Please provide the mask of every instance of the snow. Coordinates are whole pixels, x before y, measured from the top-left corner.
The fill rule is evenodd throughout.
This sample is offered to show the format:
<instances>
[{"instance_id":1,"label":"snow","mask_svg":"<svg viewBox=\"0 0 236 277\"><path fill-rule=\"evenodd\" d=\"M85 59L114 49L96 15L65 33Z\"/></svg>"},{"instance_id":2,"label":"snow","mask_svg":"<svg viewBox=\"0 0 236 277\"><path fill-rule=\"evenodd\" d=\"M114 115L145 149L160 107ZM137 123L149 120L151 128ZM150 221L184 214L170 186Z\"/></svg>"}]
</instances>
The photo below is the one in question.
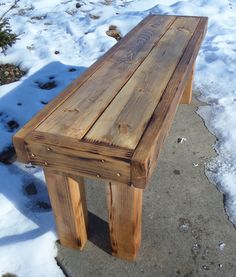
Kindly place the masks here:
<instances>
[{"instance_id":1,"label":"snow","mask_svg":"<svg viewBox=\"0 0 236 277\"><path fill-rule=\"evenodd\" d=\"M218 156L206 166L206 171L208 176L225 195L226 210L232 222L236 225L236 154L235 150L236 140L236 80L235 76L236 64L236 35L235 31L236 13L236 6L235 1L227 0L191 0L187 1L165 0L137 0L129 1L115 0L110 2L105 0L81 1L82 7L76 9L76 1L72 0L20 0L15 8L8 13L13 31L19 35L19 39L13 47L9 48L6 55L0 54L1 63L13 63L19 65L29 72L20 81L0 87L0 152L10 144L12 136L15 132L10 132L6 127L8 120L16 120L21 126L25 123L38 111L44 107L42 103L50 101L87 68L112 46L117 42L105 34L110 25L116 25L123 36L149 13L170 14L200 15L209 17L209 23L208 32L196 62L195 89L201 92L201 100L207 102L210 106L202 106L198 112L203 118L208 129L217 136L217 142L215 146ZM29 168L17 162L11 165L0 165L0 206L0 274L9 272L22 276L64 276L55 260L56 252L55 245L56 235L52 212L38 207L38 201L49 202L42 172L39 168ZM32 182L36 185L39 194L28 196L24 192L25 186ZM13 0L0 0L0 16L13 4ZM50 90L41 90L38 85L49 81L55 81L56 87ZM93 15L98 15L99 19L92 19Z\"/></svg>"}]
</instances>

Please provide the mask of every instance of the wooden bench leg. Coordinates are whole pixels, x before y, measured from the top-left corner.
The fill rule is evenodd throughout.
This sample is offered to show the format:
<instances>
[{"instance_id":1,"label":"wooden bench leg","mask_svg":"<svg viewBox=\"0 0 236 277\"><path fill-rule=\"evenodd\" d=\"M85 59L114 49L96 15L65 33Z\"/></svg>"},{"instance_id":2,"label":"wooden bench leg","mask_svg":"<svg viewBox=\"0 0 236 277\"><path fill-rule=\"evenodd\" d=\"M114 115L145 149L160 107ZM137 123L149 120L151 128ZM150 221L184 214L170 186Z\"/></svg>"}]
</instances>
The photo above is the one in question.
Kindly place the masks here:
<instances>
[{"instance_id":1,"label":"wooden bench leg","mask_svg":"<svg viewBox=\"0 0 236 277\"><path fill-rule=\"evenodd\" d=\"M186 83L186 86L181 99L180 104L190 104L192 99L192 90L194 74L194 65L193 68L190 74L190 76Z\"/></svg>"},{"instance_id":2,"label":"wooden bench leg","mask_svg":"<svg viewBox=\"0 0 236 277\"><path fill-rule=\"evenodd\" d=\"M131 187L125 184L117 183L109 183L107 187L107 197L109 216L109 223L110 235L112 250L113 255L123 259L130 260L130 261L135 260L137 253L141 243L141 235L142 213L142 196L143 190Z\"/></svg>"},{"instance_id":3,"label":"wooden bench leg","mask_svg":"<svg viewBox=\"0 0 236 277\"><path fill-rule=\"evenodd\" d=\"M44 171L51 203L55 217L59 239L61 244L64 246L69 247L82 249L87 241L87 211L84 185L83 178L78 177L72 178L63 173L48 169L45 168Z\"/></svg>"}]
</instances>

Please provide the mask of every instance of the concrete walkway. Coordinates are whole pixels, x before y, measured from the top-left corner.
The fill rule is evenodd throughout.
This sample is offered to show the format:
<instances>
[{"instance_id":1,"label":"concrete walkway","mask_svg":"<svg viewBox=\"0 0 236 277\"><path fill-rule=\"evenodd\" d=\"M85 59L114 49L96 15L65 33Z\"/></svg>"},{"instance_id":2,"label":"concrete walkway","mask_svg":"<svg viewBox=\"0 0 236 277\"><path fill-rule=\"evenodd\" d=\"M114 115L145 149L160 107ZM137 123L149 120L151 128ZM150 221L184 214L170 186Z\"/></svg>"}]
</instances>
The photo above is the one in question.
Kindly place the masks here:
<instances>
[{"instance_id":1,"label":"concrete walkway","mask_svg":"<svg viewBox=\"0 0 236 277\"><path fill-rule=\"evenodd\" d=\"M90 225L90 240L82 252L64 248L58 244L58 255L57 260L68 276L74 277L95 276L119 276L126 277L130 276L165 277L221 276L236 277L236 231L234 227L228 220L224 211L222 194L209 182L204 173L204 163L210 160L215 154L213 148L215 138L209 133L200 117L194 112L201 103L194 100L192 105L181 105L179 109L170 133L160 157L157 169L149 185L144 194L142 244L137 262L132 263L117 259L110 255L110 247L108 237L107 214L104 184L91 180L87 181L87 196ZM178 144L178 138L186 137L186 140Z\"/></svg>"}]
</instances>

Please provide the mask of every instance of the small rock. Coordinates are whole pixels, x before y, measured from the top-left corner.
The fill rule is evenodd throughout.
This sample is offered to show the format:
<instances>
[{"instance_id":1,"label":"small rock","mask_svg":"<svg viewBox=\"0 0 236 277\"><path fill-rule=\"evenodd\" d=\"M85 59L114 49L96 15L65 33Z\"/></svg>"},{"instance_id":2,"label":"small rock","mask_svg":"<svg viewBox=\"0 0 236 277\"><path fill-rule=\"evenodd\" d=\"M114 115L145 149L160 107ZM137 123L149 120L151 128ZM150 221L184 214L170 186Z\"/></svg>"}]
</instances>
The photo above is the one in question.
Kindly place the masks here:
<instances>
[{"instance_id":1,"label":"small rock","mask_svg":"<svg viewBox=\"0 0 236 277\"><path fill-rule=\"evenodd\" d=\"M80 3L76 3L76 8L80 8L82 5Z\"/></svg>"},{"instance_id":2,"label":"small rock","mask_svg":"<svg viewBox=\"0 0 236 277\"><path fill-rule=\"evenodd\" d=\"M194 168L195 167L198 167L200 165L197 163L193 163Z\"/></svg>"},{"instance_id":3,"label":"small rock","mask_svg":"<svg viewBox=\"0 0 236 277\"><path fill-rule=\"evenodd\" d=\"M179 218L179 231L185 233L187 233L191 224L189 220L184 218Z\"/></svg>"},{"instance_id":4,"label":"small rock","mask_svg":"<svg viewBox=\"0 0 236 277\"><path fill-rule=\"evenodd\" d=\"M10 72L9 71L5 71L4 74L6 77L9 76Z\"/></svg>"},{"instance_id":5,"label":"small rock","mask_svg":"<svg viewBox=\"0 0 236 277\"><path fill-rule=\"evenodd\" d=\"M117 28L118 27L114 25L110 25L109 28L108 32L107 30L106 33L107 35L116 39L117 41L121 39L122 37L121 33L120 32Z\"/></svg>"},{"instance_id":6,"label":"small rock","mask_svg":"<svg viewBox=\"0 0 236 277\"><path fill-rule=\"evenodd\" d=\"M190 227L186 224L183 224L180 226L179 227L180 232L184 232L184 233L188 232L189 228Z\"/></svg>"},{"instance_id":7,"label":"small rock","mask_svg":"<svg viewBox=\"0 0 236 277\"><path fill-rule=\"evenodd\" d=\"M220 242L219 245L218 245L220 250L223 251L226 245L224 242Z\"/></svg>"},{"instance_id":8,"label":"small rock","mask_svg":"<svg viewBox=\"0 0 236 277\"><path fill-rule=\"evenodd\" d=\"M195 243L192 247L192 249L191 250L194 255L198 255L200 252L201 246L197 243Z\"/></svg>"},{"instance_id":9,"label":"small rock","mask_svg":"<svg viewBox=\"0 0 236 277\"><path fill-rule=\"evenodd\" d=\"M208 265L202 265L202 269L207 271L211 269L210 268Z\"/></svg>"},{"instance_id":10,"label":"small rock","mask_svg":"<svg viewBox=\"0 0 236 277\"><path fill-rule=\"evenodd\" d=\"M177 143L182 143L188 140L184 137L181 138L178 138L177 141Z\"/></svg>"},{"instance_id":11,"label":"small rock","mask_svg":"<svg viewBox=\"0 0 236 277\"><path fill-rule=\"evenodd\" d=\"M218 264L219 269L220 268L223 268L223 264Z\"/></svg>"},{"instance_id":12,"label":"small rock","mask_svg":"<svg viewBox=\"0 0 236 277\"><path fill-rule=\"evenodd\" d=\"M53 53L56 55L60 54L61 53L57 50Z\"/></svg>"}]
</instances>

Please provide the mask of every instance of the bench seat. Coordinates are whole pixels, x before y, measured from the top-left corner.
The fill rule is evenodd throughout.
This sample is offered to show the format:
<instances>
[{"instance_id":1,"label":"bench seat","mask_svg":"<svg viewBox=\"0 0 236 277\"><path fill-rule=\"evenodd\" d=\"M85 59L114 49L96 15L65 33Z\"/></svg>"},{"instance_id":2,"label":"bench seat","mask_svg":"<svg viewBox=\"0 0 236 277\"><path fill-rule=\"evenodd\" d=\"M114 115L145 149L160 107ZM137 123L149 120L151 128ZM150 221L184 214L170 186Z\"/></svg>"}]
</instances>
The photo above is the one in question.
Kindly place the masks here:
<instances>
[{"instance_id":1,"label":"bench seat","mask_svg":"<svg viewBox=\"0 0 236 277\"><path fill-rule=\"evenodd\" d=\"M111 212L113 205L122 213L121 198L131 202L125 209L130 211L130 218L136 218L135 226L141 224L141 208L140 203L142 198L141 191L145 188L152 173L155 168L161 148L170 128L179 103L190 103L194 63L207 28L207 18L203 17L171 16L149 15L68 87L54 100L50 103L17 133L14 137L14 143L19 161L41 166L45 169L47 183L59 182L59 177L63 175L60 180L65 186L72 183L77 177L72 178L67 176L85 176L109 181L108 198L116 195L117 203L114 199L109 208L110 214L110 227L119 229L120 233L129 232L118 226L123 221ZM117 256L127 259L133 259L136 255L140 242L140 230L136 227L135 232L129 236L135 238L129 247L121 246L123 237L117 238L117 234L112 233L111 238L113 251ZM56 202L57 189L51 190L50 197L52 202ZM59 238L63 241L64 231L59 229ZM54 213L62 213L55 204ZM77 194L83 195L82 186L80 191L76 189ZM82 227L70 227L76 229L77 234ZM85 203L81 208L85 214ZM65 241L65 245L71 244Z\"/></svg>"}]
</instances>

